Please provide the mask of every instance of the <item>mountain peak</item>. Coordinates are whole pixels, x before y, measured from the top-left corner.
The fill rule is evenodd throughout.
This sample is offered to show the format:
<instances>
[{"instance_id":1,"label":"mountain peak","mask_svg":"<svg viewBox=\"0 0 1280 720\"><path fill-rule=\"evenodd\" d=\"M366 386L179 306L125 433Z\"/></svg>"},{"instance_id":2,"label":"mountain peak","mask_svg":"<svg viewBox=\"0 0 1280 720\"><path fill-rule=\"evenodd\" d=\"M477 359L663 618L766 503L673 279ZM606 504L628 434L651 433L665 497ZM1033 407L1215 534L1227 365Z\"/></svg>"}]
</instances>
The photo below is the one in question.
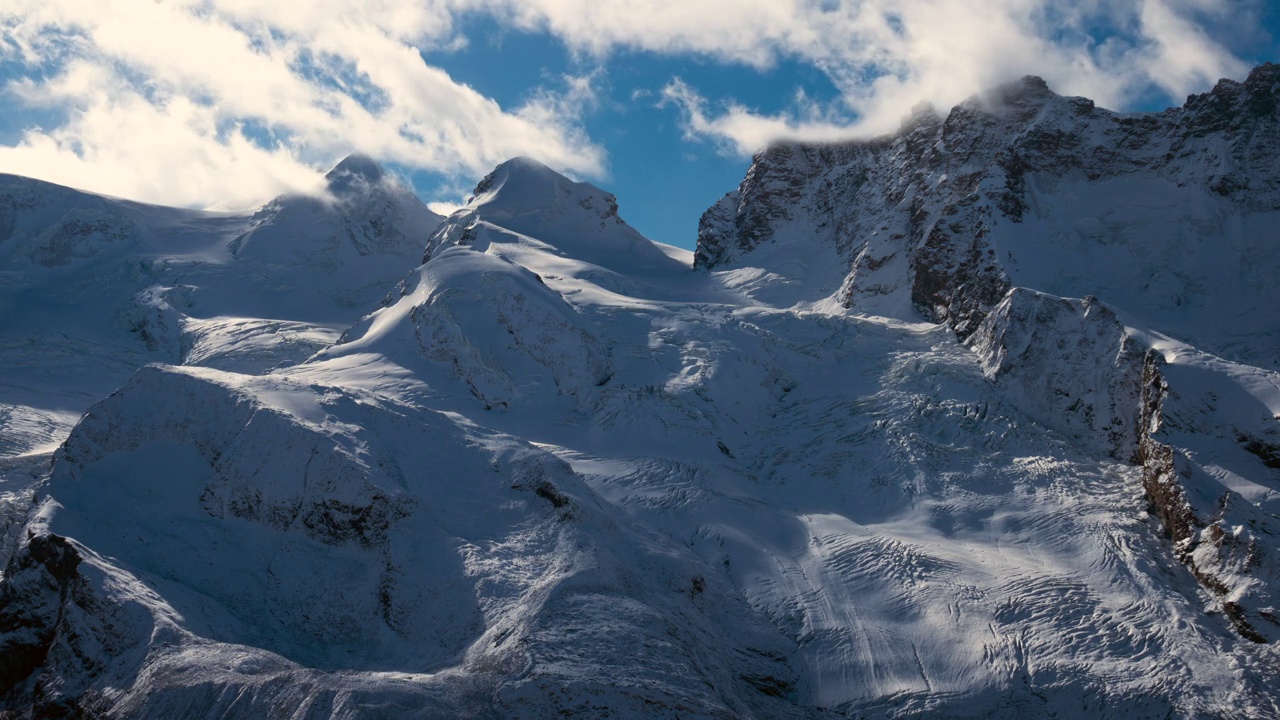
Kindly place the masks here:
<instances>
[{"instance_id":1,"label":"mountain peak","mask_svg":"<svg viewBox=\"0 0 1280 720\"><path fill-rule=\"evenodd\" d=\"M987 100L1004 105L1011 105L1040 104L1057 96L1042 77L1032 75L1026 75L1021 78L999 85L985 95Z\"/></svg>"},{"instance_id":2,"label":"mountain peak","mask_svg":"<svg viewBox=\"0 0 1280 720\"><path fill-rule=\"evenodd\" d=\"M1187 127L1197 136L1223 131L1238 131L1261 123L1268 126L1274 124L1277 111L1280 107L1280 64L1265 63L1254 68L1243 82L1223 78L1208 93L1189 95L1184 106Z\"/></svg>"},{"instance_id":3,"label":"mountain peak","mask_svg":"<svg viewBox=\"0 0 1280 720\"><path fill-rule=\"evenodd\" d=\"M561 222L576 217L590 224L596 224L603 220L617 221L617 202L613 195L588 183L574 181L537 160L520 156L503 162L478 183L468 203L490 217L541 216L544 220Z\"/></svg>"},{"instance_id":4,"label":"mountain peak","mask_svg":"<svg viewBox=\"0 0 1280 720\"><path fill-rule=\"evenodd\" d=\"M486 195L501 193L508 196L514 194L524 195L528 193L560 187L569 187L582 184L574 181L539 161L526 156L516 156L498 165L478 183L472 195L471 202L476 201Z\"/></svg>"},{"instance_id":5,"label":"mountain peak","mask_svg":"<svg viewBox=\"0 0 1280 720\"><path fill-rule=\"evenodd\" d=\"M1275 88L1280 86L1280 64L1268 62L1257 66L1250 71L1244 83L1246 87L1254 90L1266 88Z\"/></svg>"},{"instance_id":6,"label":"mountain peak","mask_svg":"<svg viewBox=\"0 0 1280 720\"><path fill-rule=\"evenodd\" d=\"M357 184L366 185L374 185L382 182L386 176L386 172L380 164L370 156L360 153L352 153L347 156L328 172L325 177L329 190L336 194L347 191Z\"/></svg>"},{"instance_id":7,"label":"mountain peak","mask_svg":"<svg viewBox=\"0 0 1280 720\"><path fill-rule=\"evenodd\" d=\"M1029 91L1042 94L1051 92L1047 83L1043 78L1033 75L1027 75L1012 83L1012 85L1019 86Z\"/></svg>"},{"instance_id":8,"label":"mountain peak","mask_svg":"<svg viewBox=\"0 0 1280 720\"><path fill-rule=\"evenodd\" d=\"M332 244L334 237L349 241L349 249L360 255L388 255L397 258L418 256L423 238L430 235L443 219L431 211L413 192L369 155L353 152L325 174L325 187L317 194L284 194L263 205L255 215L253 228L235 240L230 248L238 258L255 260L281 266L293 266L313 261L326 253L347 252L345 243Z\"/></svg>"},{"instance_id":9,"label":"mountain peak","mask_svg":"<svg viewBox=\"0 0 1280 720\"><path fill-rule=\"evenodd\" d=\"M608 268L625 268L629 271L670 267L674 261L620 218L616 196L589 183L572 180L539 161L526 157L515 157L498 165L478 183L465 208L447 219L428 245L426 256L430 257L444 244L469 244L474 236L474 227L480 222L552 247L565 256Z\"/></svg>"},{"instance_id":10,"label":"mountain peak","mask_svg":"<svg viewBox=\"0 0 1280 720\"><path fill-rule=\"evenodd\" d=\"M1006 82L976 93L950 110L946 117L967 116L972 114L989 115L1008 117L1031 117L1060 98L1040 76L1027 75L1020 78Z\"/></svg>"}]
</instances>

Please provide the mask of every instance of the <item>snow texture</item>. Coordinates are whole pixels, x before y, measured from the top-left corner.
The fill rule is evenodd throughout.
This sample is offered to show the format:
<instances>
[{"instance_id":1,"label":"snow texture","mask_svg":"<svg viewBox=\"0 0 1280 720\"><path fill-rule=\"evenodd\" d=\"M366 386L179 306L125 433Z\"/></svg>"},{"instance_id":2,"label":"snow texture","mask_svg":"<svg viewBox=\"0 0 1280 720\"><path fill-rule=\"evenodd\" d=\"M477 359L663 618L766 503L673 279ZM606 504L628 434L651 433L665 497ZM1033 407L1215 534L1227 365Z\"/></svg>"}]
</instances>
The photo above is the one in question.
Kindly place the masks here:
<instances>
[{"instance_id":1,"label":"snow texture","mask_svg":"<svg viewBox=\"0 0 1280 720\"><path fill-rule=\"evenodd\" d=\"M326 198L279 198L249 218L137 206L12 177L0 185L2 380L0 714L123 717L1222 718L1279 716L1280 375L1275 369L1278 183L1277 67L1264 66L1164 114L1117 116L1028 79L961 104L945 118L921 108L893 138L839 146L778 145L758 157L742 186L706 213L695 254L649 242L622 221L613 196L520 157L494 169L464 208L438 223L368 158L352 157L332 171Z\"/></svg>"}]
</instances>

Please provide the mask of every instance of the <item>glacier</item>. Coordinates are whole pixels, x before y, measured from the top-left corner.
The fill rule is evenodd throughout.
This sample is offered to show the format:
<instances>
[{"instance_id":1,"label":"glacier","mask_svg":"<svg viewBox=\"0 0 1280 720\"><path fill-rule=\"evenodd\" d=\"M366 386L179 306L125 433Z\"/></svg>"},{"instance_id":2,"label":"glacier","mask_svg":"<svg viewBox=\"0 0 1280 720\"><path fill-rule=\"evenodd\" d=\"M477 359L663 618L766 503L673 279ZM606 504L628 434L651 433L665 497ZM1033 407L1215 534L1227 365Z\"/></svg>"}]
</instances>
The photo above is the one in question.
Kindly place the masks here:
<instances>
[{"instance_id":1,"label":"glacier","mask_svg":"<svg viewBox=\"0 0 1280 720\"><path fill-rule=\"evenodd\" d=\"M777 144L757 155L742 184L703 216L694 253L649 241L623 221L613 195L521 157L494 168L459 211L440 219L368 157L352 156L333 169L320 196L282 196L248 215L143 206L6 175L0 187L0 717L245 718L516 717L821 718L1264 718L1280 716L1280 366L1280 290L1280 66L1266 65L1160 114L1115 114L1026 77L941 113L922 106L888 137L833 145Z\"/></svg>"}]
</instances>

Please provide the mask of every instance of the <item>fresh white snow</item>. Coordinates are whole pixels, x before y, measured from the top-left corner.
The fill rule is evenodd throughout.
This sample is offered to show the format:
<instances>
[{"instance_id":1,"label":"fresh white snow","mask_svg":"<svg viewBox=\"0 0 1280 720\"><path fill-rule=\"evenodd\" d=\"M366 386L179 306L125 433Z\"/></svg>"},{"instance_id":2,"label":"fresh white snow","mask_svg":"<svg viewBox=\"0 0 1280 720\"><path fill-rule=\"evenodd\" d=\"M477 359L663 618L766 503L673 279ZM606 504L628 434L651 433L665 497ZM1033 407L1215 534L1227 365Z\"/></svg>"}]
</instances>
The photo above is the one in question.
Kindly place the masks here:
<instances>
[{"instance_id":1,"label":"fresh white snow","mask_svg":"<svg viewBox=\"0 0 1280 720\"><path fill-rule=\"evenodd\" d=\"M613 196L521 158L503 164L439 227L385 183L378 168L358 157L334 170L331 199L281 198L250 218L148 209L10 178L4 186L16 227L5 241L0 356L9 360L0 387L6 572L0 612L23 613L9 647L48 647L37 672L16 689L118 717L1003 717L1268 717L1280 713L1275 643L1253 643L1236 631L1231 602L1273 642L1276 544L1280 481L1265 452L1277 443L1280 383L1273 364L1246 364L1280 335L1246 341L1270 301L1263 270L1243 270L1274 238L1270 219L1148 178L1060 181L1032 177L1027 221L991 229L1014 287L964 339L912 309L906 255L892 260L892 238L841 249L799 213L761 245L694 272L692 254L651 243L621 221ZM1137 455L1156 445L1175 449L1191 509L1217 521L1183 558L1150 505ZM1156 412L1145 389L1156 371L1166 391ZM392 233L370 230L369 217L405 223ZM872 224L905 221L906 210L892 207ZM1260 539L1237 554L1224 536ZM89 222L70 236L38 228ZM75 551L74 573L55 560Z\"/></svg>"}]
</instances>

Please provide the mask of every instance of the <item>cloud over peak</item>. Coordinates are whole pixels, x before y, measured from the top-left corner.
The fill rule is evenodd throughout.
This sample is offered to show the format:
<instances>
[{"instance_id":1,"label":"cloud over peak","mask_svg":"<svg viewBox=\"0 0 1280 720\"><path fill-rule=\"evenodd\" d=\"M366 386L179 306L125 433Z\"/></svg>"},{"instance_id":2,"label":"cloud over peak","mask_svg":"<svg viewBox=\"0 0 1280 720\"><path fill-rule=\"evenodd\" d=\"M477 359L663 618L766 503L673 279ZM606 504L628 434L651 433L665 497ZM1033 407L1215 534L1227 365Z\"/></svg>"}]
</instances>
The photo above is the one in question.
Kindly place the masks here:
<instances>
[{"instance_id":1,"label":"cloud over peak","mask_svg":"<svg viewBox=\"0 0 1280 720\"><path fill-rule=\"evenodd\" d=\"M1 95L40 117L0 150L0 169L139 199L187 205L251 204L283 191L315 188L320 170L354 149L384 161L470 181L508 157L527 154L568 172L600 179L607 172L607 148L586 132L584 119L598 108L597 90L620 52L633 65L660 57L692 57L762 73L784 61L814 69L829 81L835 95L820 100L794 88L783 111L763 112L694 82L666 76L653 83L663 105L678 114L686 139L710 139L727 154L747 155L776 138L831 140L890 131L923 100L943 109L984 88L1027 74L1042 75L1058 93L1087 95L1118 109L1153 97L1178 98L1247 69L1234 43L1251 34L1261 0L985 0L362 0L351 2L232 0L11 0L0 7L0 67L9 69ZM471 40L459 30L476 17L501 28L550 36L595 71L544 73L544 83L505 106L423 60L423 51L450 52Z\"/></svg>"},{"instance_id":2,"label":"cloud over peak","mask_svg":"<svg viewBox=\"0 0 1280 720\"><path fill-rule=\"evenodd\" d=\"M27 128L14 146L0 148L0 168L100 191L175 204L201 205L216 197L233 204L251 204L284 190L309 190L318 182L317 170L354 148L403 165L473 175L514 154L534 154L553 164L590 175L604 172L605 153L582 132L573 108L590 91L574 83L561 95L546 89L518 107L507 108L424 62L419 49L451 41L448 9L411 3L365 2L360 13L352 5L324 3L261 3L233 0L210 2L141 2L109 0L87 4L76 0L21 1L0 11L7 42L0 46L0 60L25 67L27 76L10 80L4 93L27 106L50 109L61 122Z\"/></svg>"}]
</instances>

